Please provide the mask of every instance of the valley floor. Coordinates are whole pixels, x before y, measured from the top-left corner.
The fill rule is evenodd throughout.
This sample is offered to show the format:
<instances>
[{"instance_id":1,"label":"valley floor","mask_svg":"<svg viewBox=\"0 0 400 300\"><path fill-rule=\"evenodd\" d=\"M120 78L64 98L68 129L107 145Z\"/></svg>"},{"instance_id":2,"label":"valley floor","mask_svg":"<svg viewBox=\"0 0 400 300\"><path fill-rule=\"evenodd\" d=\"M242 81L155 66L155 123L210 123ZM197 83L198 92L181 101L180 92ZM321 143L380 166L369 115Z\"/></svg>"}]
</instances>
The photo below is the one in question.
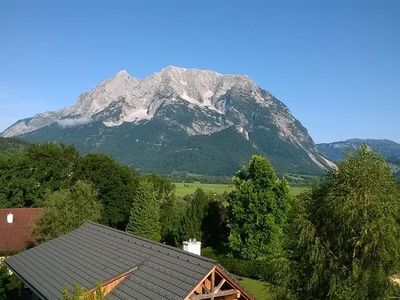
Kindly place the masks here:
<instances>
[{"instance_id":1,"label":"valley floor","mask_svg":"<svg viewBox=\"0 0 400 300\"><path fill-rule=\"evenodd\" d=\"M233 184L214 184L210 183L192 182L188 183L178 182L174 182L175 188L175 192L176 196L181 197L186 196L184 195L195 193L196 189L200 188L208 192L212 192L218 194L223 194L224 192L228 192L233 189ZM290 186L290 194L295 196L306 190L306 188L302 186Z\"/></svg>"}]
</instances>

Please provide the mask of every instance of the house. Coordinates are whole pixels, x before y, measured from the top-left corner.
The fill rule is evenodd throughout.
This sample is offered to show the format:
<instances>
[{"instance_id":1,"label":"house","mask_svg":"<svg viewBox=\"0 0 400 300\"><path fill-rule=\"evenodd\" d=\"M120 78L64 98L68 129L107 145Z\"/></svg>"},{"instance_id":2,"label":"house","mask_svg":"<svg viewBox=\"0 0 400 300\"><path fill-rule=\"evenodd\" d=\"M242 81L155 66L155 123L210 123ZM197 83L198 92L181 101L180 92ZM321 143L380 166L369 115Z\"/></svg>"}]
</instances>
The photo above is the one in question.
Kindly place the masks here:
<instances>
[{"instance_id":1,"label":"house","mask_svg":"<svg viewBox=\"0 0 400 300\"><path fill-rule=\"evenodd\" d=\"M24 283L32 292L32 299L60 299L62 287L72 290L72 286L77 284L84 288L90 293L95 293L96 286L100 282L104 292L109 300L138 299L193 299L217 299L222 300L241 299L245 300L254 299L226 271L212 260L185 251L95 223L89 221L72 232L8 258L5 263Z\"/></svg>"},{"instance_id":2,"label":"house","mask_svg":"<svg viewBox=\"0 0 400 300\"><path fill-rule=\"evenodd\" d=\"M3 209L0 209L0 256L2 256L13 253L19 252L34 245L35 240L31 232L32 226L34 221L41 216L43 212L42 208L7 208Z\"/></svg>"}]
</instances>

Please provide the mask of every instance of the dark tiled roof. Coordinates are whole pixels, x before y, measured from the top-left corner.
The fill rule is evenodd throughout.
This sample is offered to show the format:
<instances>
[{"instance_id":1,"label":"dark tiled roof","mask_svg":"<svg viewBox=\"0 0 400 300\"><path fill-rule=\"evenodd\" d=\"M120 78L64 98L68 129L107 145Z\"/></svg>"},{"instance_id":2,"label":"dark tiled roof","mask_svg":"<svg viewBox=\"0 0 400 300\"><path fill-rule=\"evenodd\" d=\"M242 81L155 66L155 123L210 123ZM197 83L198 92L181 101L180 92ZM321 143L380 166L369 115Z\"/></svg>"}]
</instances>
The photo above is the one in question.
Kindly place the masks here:
<instances>
[{"instance_id":1,"label":"dark tiled roof","mask_svg":"<svg viewBox=\"0 0 400 300\"><path fill-rule=\"evenodd\" d=\"M34 220L39 217L42 213L42 208L6 208L4 209L0 209L0 253L5 253L18 252L23 250L27 247L33 244L35 241L31 233L31 228ZM9 224L7 221L7 216L9 213L13 214L13 223Z\"/></svg>"},{"instance_id":2,"label":"dark tiled roof","mask_svg":"<svg viewBox=\"0 0 400 300\"><path fill-rule=\"evenodd\" d=\"M99 281L104 282L119 275L127 270L138 267L132 272L108 295L109 299L183 299L207 274L216 264L212 261L206 258L185 252L179 249L161 244L95 223L88 222L72 232L11 257L6 260L6 264L26 283L40 296L45 299L60 299L62 286L70 288L75 282L86 288L94 288Z\"/></svg>"}]
</instances>

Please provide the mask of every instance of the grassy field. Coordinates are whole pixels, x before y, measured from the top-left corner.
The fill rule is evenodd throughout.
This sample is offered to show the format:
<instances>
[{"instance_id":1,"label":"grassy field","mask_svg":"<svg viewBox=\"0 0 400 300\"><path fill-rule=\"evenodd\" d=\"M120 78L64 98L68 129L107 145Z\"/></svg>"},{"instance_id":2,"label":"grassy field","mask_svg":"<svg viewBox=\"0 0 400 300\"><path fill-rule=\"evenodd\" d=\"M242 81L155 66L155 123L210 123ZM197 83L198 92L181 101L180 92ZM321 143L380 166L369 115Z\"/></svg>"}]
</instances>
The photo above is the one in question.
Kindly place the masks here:
<instances>
[{"instance_id":1,"label":"grassy field","mask_svg":"<svg viewBox=\"0 0 400 300\"><path fill-rule=\"evenodd\" d=\"M305 191L306 191L307 187L301 186L292 186L294 187L290 187L290 194L295 196Z\"/></svg>"},{"instance_id":2,"label":"grassy field","mask_svg":"<svg viewBox=\"0 0 400 300\"><path fill-rule=\"evenodd\" d=\"M243 287L257 300L266 300L271 298L269 297L268 296L268 290L263 282L248 278L244 277L240 282Z\"/></svg>"},{"instance_id":3,"label":"grassy field","mask_svg":"<svg viewBox=\"0 0 400 300\"><path fill-rule=\"evenodd\" d=\"M187 194L191 194L194 193L197 188L202 188L203 190L213 192L217 194L221 194L225 192L225 191L229 191L233 188L233 184L213 184L196 182L190 183L174 182L176 188L175 192L178 197L182 197ZM302 192L307 188L303 187L299 187L295 186L297 187L291 187L289 192L293 195L297 195Z\"/></svg>"},{"instance_id":4,"label":"grassy field","mask_svg":"<svg viewBox=\"0 0 400 300\"><path fill-rule=\"evenodd\" d=\"M234 185L228 184L214 184L202 183L198 182L188 183L174 182L176 188L175 192L178 197L182 197L187 194L191 194L195 192L197 188L202 188L203 190L213 192L217 194L221 194L232 189Z\"/></svg>"}]
</instances>

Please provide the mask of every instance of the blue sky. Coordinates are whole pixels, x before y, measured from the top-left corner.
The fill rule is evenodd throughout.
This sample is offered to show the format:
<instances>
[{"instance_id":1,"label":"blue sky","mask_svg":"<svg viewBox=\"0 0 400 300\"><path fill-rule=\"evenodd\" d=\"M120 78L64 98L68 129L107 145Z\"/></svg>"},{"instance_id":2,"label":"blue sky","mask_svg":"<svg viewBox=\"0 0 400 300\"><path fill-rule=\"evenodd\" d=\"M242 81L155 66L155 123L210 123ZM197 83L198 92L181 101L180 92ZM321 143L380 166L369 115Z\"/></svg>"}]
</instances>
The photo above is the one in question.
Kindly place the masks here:
<instances>
[{"instance_id":1,"label":"blue sky","mask_svg":"<svg viewBox=\"0 0 400 300\"><path fill-rule=\"evenodd\" d=\"M114 1L109 0L83 1L32 0L28 1L0 0L0 132L19 119L44 111L58 109L73 103L79 95L124 68L133 76L143 78L168 65L215 70L222 73L246 74L285 103L308 130L316 142L328 142L355 137L366 138L386 138L400 142L399 118L400 112L400 1L394 0L330 0L223 1L207 0Z\"/></svg>"}]
</instances>

